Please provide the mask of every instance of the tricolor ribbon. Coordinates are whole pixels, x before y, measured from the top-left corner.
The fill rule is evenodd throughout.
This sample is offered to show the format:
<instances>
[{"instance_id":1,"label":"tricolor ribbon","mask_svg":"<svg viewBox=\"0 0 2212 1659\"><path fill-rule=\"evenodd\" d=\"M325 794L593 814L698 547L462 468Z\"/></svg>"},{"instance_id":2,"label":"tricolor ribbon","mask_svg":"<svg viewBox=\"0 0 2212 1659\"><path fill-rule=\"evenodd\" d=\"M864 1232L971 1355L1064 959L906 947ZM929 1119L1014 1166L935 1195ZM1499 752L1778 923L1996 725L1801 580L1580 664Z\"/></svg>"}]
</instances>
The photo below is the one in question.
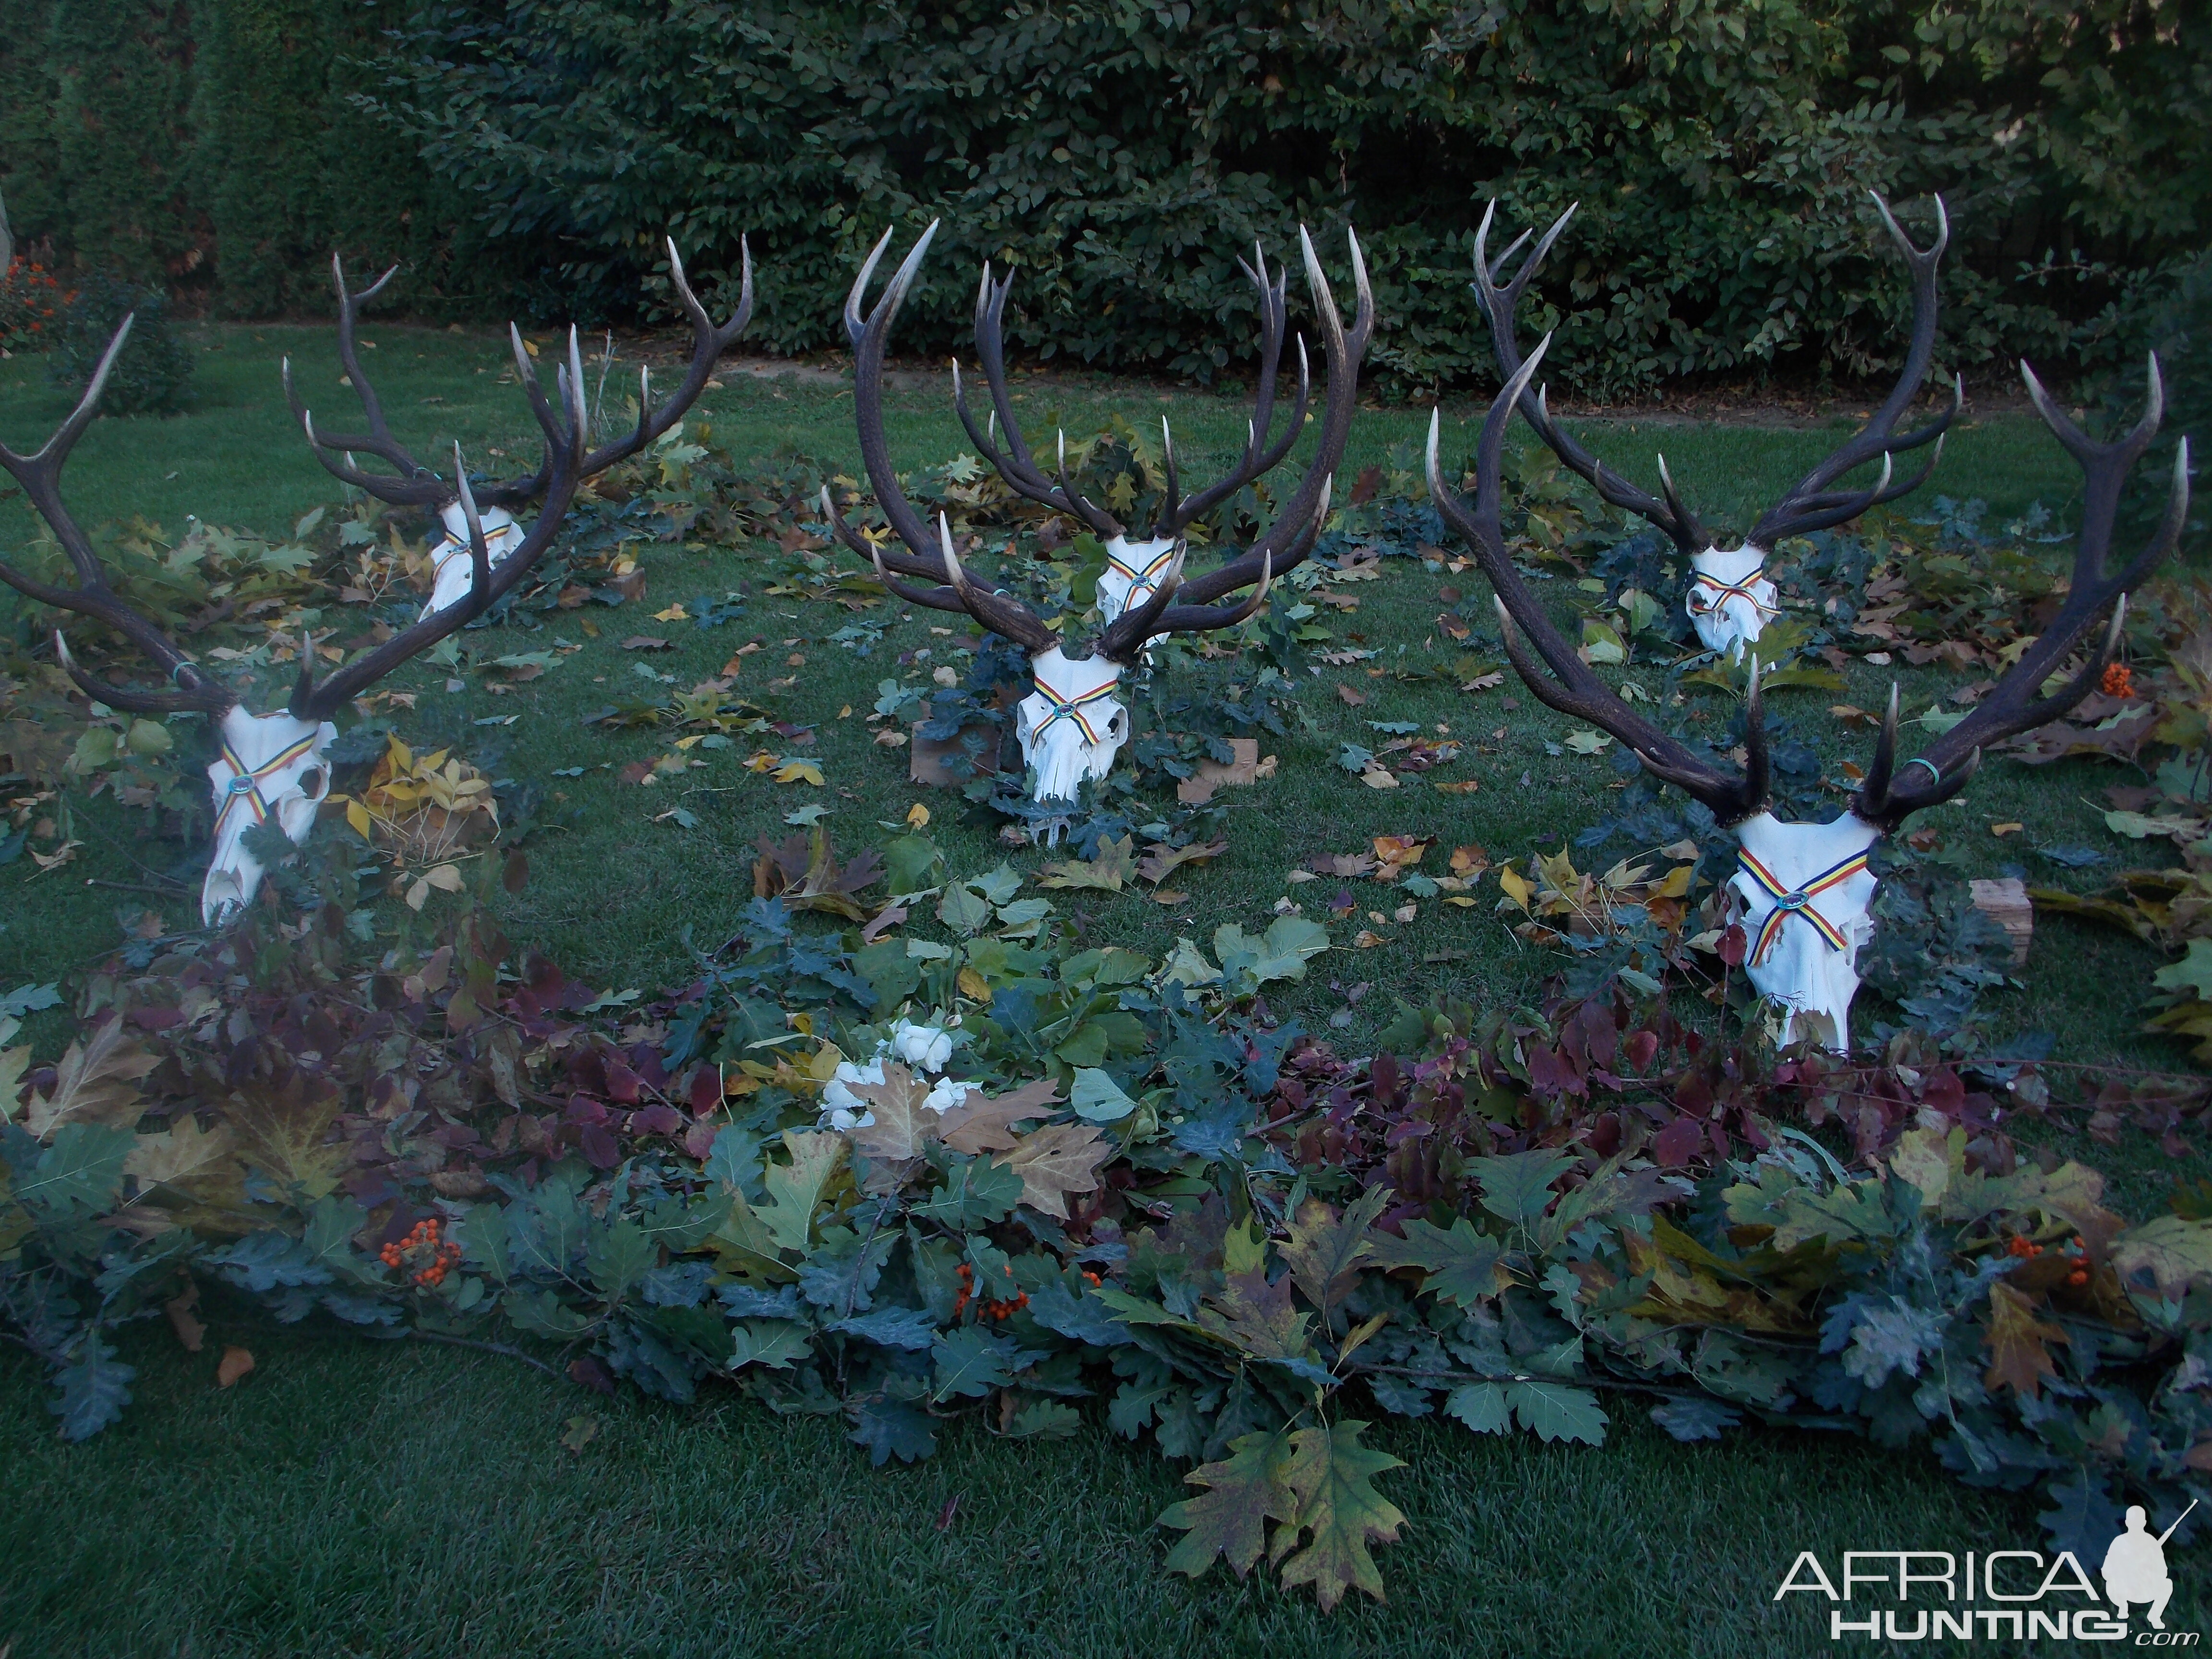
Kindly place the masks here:
<instances>
[{"instance_id":1,"label":"tricolor ribbon","mask_svg":"<svg viewBox=\"0 0 2212 1659\"><path fill-rule=\"evenodd\" d=\"M1159 574L1171 562L1177 550L1176 544L1172 542L1161 550L1140 571L1123 562L1109 549L1105 556L1110 568L1130 578L1131 585L1126 603L1131 609L1156 592Z\"/></svg>"},{"instance_id":2,"label":"tricolor ribbon","mask_svg":"<svg viewBox=\"0 0 2212 1659\"><path fill-rule=\"evenodd\" d=\"M1033 675L1032 684L1035 693L1048 701L1050 713L1033 727L1032 737L1041 736L1053 723L1064 718L1072 720L1084 733L1087 741L1094 746L1103 741L1084 711L1089 706L1110 697L1117 689L1118 681L1111 680L1073 699L1062 699L1057 691Z\"/></svg>"},{"instance_id":3,"label":"tricolor ribbon","mask_svg":"<svg viewBox=\"0 0 2212 1659\"><path fill-rule=\"evenodd\" d=\"M434 556L433 574L434 585L441 578L447 565L456 558L469 556L471 544L465 538L453 537L449 531L444 551ZM513 533L519 532L520 526L509 524L497 526L485 532L488 562L495 563L503 556L501 544Z\"/></svg>"},{"instance_id":4,"label":"tricolor ribbon","mask_svg":"<svg viewBox=\"0 0 2212 1659\"><path fill-rule=\"evenodd\" d=\"M1816 896L1867 869L1869 854L1863 850L1819 874L1796 891L1790 890L1747 848L1739 848L1738 866L1772 898L1774 906L1761 926L1750 960L1754 966L1763 963L1778 939L1784 923L1794 915L1811 925L1832 950L1844 951L1848 943L1839 930L1820 912L1812 902Z\"/></svg>"},{"instance_id":5,"label":"tricolor ribbon","mask_svg":"<svg viewBox=\"0 0 2212 1659\"><path fill-rule=\"evenodd\" d=\"M315 748L319 732L311 732L258 769L250 769L227 740L221 746L221 760L231 768L234 775L223 787L215 828L218 835L233 806L243 799L257 823L266 822L270 809L260 789L260 783Z\"/></svg>"},{"instance_id":6,"label":"tricolor ribbon","mask_svg":"<svg viewBox=\"0 0 2212 1659\"><path fill-rule=\"evenodd\" d=\"M1692 616L1704 616L1719 609L1730 597L1744 599L1762 614L1779 614L1779 606L1761 599L1752 589L1752 584L1763 579L1763 566L1756 568L1735 582L1725 582L1715 576L1700 572L1694 575L1686 606Z\"/></svg>"}]
</instances>

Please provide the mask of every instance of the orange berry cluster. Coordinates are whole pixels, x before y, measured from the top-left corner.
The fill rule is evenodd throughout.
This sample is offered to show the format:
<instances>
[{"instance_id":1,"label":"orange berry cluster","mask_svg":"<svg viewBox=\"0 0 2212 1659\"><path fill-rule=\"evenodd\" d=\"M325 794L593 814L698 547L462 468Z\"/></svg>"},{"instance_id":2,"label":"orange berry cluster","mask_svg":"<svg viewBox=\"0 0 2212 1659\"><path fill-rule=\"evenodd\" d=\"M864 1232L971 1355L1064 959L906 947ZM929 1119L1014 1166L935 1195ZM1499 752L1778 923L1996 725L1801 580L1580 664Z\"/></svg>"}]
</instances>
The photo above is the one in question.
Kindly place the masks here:
<instances>
[{"instance_id":1,"label":"orange berry cluster","mask_svg":"<svg viewBox=\"0 0 2212 1659\"><path fill-rule=\"evenodd\" d=\"M956 1317L963 1313L971 1302L979 1303L981 1318L1003 1320L1027 1305L1030 1299L1025 1292L1018 1292L1011 1299L992 1299L978 1297L974 1289L972 1268L963 1262L957 1268L963 1287L956 1301ZM1012 1267L1009 1264L1004 1270L1008 1276L1012 1277Z\"/></svg>"},{"instance_id":2,"label":"orange berry cluster","mask_svg":"<svg viewBox=\"0 0 2212 1659\"><path fill-rule=\"evenodd\" d=\"M2113 661L2105 667L2100 683L2100 690L2105 695L2121 699L2131 698L2136 695L2131 668L2127 665Z\"/></svg>"},{"instance_id":3,"label":"orange berry cluster","mask_svg":"<svg viewBox=\"0 0 2212 1659\"><path fill-rule=\"evenodd\" d=\"M2031 1260L2044 1254L2044 1247L2022 1236L2014 1236L2008 1240L2006 1248L2008 1254L2022 1260ZM2087 1285L2089 1277L2087 1266L2085 1261L2068 1273L2065 1283L2077 1288ZM2083 1240L2077 1235L2063 1248L2062 1254L2073 1258L2083 1258L2086 1255L2086 1247Z\"/></svg>"},{"instance_id":4,"label":"orange berry cluster","mask_svg":"<svg viewBox=\"0 0 2212 1659\"><path fill-rule=\"evenodd\" d=\"M387 1268L409 1268L413 1283L426 1289L441 1284L452 1267L458 1263L463 1252L458 1244L441 1237L441 1223L434 1217L417 1223L402 1240L386 1243L379 1254Z\"/></svg>"}]
</instances>

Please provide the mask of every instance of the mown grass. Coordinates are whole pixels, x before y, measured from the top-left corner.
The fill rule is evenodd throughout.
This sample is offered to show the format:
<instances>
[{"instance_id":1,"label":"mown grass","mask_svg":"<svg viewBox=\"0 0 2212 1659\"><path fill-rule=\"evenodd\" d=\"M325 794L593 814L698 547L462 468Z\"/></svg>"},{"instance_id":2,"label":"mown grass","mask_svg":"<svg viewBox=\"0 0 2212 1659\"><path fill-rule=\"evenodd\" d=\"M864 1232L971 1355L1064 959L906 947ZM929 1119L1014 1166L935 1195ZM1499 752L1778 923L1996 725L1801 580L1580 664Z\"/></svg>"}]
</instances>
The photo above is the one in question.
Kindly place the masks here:
<instances>
[{"instance_id":1,"label":"mown grass","mask_svg":"<svg viewBox=\"0 0 2212 1659\"><path fill-rule=\"evenodd\" d=\"M1964 1491L1914 1454L1743 1433L1718 1447L1677 1447L1626 1403L1598 1452L1391 1424L1377 1436L1413 1465L1386 1484L1413 1520L1405 1544L1384 1553L1393 1601L1320 1620L1308 1599L1216 1576L1193 1588L1162 1577L1151 1524L1178 1472L1100 1426L1064 1446L1013 1448L971 1427L928 1465L878 1473L831 1422L782 1420L735 1396L675 1411L604 1401L477 1356L216 1329L254 1347L261 1369L228 1394L198 1359L140 1333L140 1400L100 1441L53 1443L37 1377L13 1361L0 1393L9 1502L0 1522L0 1640L17 1654L446 1650L1147 1653L1209 1638L1222 1651L1763 1653L1826 1650L1826 1630L1767 1599L1798 1549L2033 1547L2027 1505ZM924 680L963 637L926 614L895 626L866 659L826 642L848 613L758 597L759 563L723 554L656 550L644 606L468 640L473 654L581 645L554 671L501 696L470 672L465 690L411 667L392 683L416 692L417 726L460 732L495 771L559 787L573 826L538 838L532 881L501 900L515 945L610 988L666 984L686 972L679 931L719 940L750 899L757 836L786 834L784 816L810 801L848 849L921 799L955 871L1048 856L1006 850L953 794L916 789L861 719L881 678ZM1159 951L1226 921L1260 926L1286 894L1310 915L1335 884L1288 886L1285 874L1308 854L1431 830L1497 857L1551 847L1607 810L1612 758L1547 755L1568 727L1510 684L1474 696L1446 678L1441 590L1480 580L1396 562L1334 619L1339 638L1382 654L1307 678L1316 732L1280 744L1274 781L1223 793L1229 854L1177 876L1165 909L1139 892L1068 896L1094 936ZM71 469L71 498L87 523L132 513L278 532L331 495L277 395L274 362L291 349L325 420L351 419L322 330L224 327L196 337L202 348L201 403L173 422L101 422ZM1395 998L1449 992L1492 1005L1536 993L1555 961L1526 948L1489 912L1423 903L1416 921L1376 923L1402 896L1359 885L1360 919L1389 943L1331 951L1276 1004L1315 1025L1370 987L1335 1041L1361 1053ZM88 846L57 875L0 871L0 986L70 976L106 953L120 909L187 924L193 898L87 884L149 883L174 850L142 842L106 802L79 809ZM666 750L665 736L579 724L638 667L679 689L757 636L738 688L813 732L825 785L780 787L745 770L743 747L653 789L622 784L620 766ZM2054 1031L2062 1060L2172 1065L2174 1049L2134 1033L2154 957L2124 938L2047 920L2004 1017ZM2106 835L2100 793L2112 775L1996 763L1962 801L1930 816L1985 875L2012 862L2045 883L2094 881L2036 862L2022 842L2087 842L2136 862L2140 849ZM519 397L480 336L374 330L380 382L397 422L429 434L530 454ZM1738 428L1604 428L1624 465L1661 442L1717 516L1741 518L1820 455L1834 434ZM707 404L720 441L742 457L784 447L855 465L848 398L821 385L732 380ZM2002 513L2070 496L2075 477L2033 422L2007 417L1959 434L1936 485ZM1167 410L1195 472L1241 441L1243 409L1231 399L1073 380L1025 387L1029 404L1086 431L1108 410ZM1434 780L1480 779L1473 796L1371 790L1333 763L1370 720L1439 724L1476 745ZM903 464L941 461L963 446L941 392L893 394L893 445ZM0 364L0 437L34 444L63 410L31 364ZM2112 1170L2124 1204L2148 1208L2178 1173L2142 1142L2069 1149ZM1824 694L1786 693L1773 708L1827 755L1856 754ZM1372 411L1359 423L1347 465L1380 463L1425 426L1425 414ZM714 630L647 620L668 602L751 585L742 617ZM580 1456L556 1446L578 1413L603 1423ZM1843 700L1877 707L1884 684L1856 669ZM1917 709L1954 683L1928 672L1905 676ZM21 501L0 502L0 538L25 532ZM650 633L671 650L634 653L619 641ZM2019 819L2031 834L1998 840L1990 824Z\"/></svg>"}]
</instances>

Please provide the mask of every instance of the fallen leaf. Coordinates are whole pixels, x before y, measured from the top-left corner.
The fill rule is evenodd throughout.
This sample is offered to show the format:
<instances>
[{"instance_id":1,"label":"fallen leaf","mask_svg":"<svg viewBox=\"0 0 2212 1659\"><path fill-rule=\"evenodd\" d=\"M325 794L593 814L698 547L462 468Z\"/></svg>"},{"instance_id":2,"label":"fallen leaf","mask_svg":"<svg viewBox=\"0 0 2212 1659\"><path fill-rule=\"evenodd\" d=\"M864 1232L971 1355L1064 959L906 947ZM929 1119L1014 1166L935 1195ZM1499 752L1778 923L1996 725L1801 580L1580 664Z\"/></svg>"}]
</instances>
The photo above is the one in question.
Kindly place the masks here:
<instances>
[{"instance_id":1,"label":"fallen leaf","mask_svg":"<svg viewBox=\"0 0 2212 1659\"><path fill-rule=\"evenodd\" d=\"M1363 707L1367 701L1366 696L1346 684L1340 683L1335 687L1336 692L1340 700L1352 707Z\"/></svg>"},{"instance_id":2,"label":"fallen leaf","mask_svg":"<svg viewBox=\"0 0 2212 1659\"><path fill-rule=\"evenodd\" d=\"M1177 848L1158 842L1152 844L1136 866L1136 874L1142 879L1157 886L1171 872L1184 865L1206 862L1219 857L1229 850L1229 842L1224 838L1208 842L1196 843Z\"/></svg>"},{"instance_id":3,"label":"fallen leaf","mask_svg":"<svg viewBox=\"0 0 2212 1659\"><path fill-rule=\"evenodd\" d=\"M1378 789L1393 789L1400 787L1400 780L1388 769L1378 765L1370 767L1360 774L1360 781L1370 788Z\"/></svg>"},{"instance_id":4,"label":"fallen leaf","mask_svg":"<svg viewBox=\"0 0 2212 1659\"><path fill-rule=\"evenodd\" d=\"M120 1014L111 1015L81 1042L72 1042L58 1066L52 1091L33 1095L26 1106L25 1127L35 1137L46 1140L58 1126L71 1121L127 1127L140 1116L143 1107L137 1081L155 1068L159 1060L125 1038Z\"/></svg>"},{"instance_id":5,"label":"fallen leaf","mask_svg":"<svg viewBox=\"0 0 2212 1659\"><path fill-rule=\"evenodd\" d=\"M1018 1139L1012 1148L994 1158L994 1164L1016 1170L1023 1178L1023 1200L1042 1213L1062 1220L1069 1218L1066 1198L1097 1189L1100 1170L1116 1149L1098 1127L1087 1123L1048 1125Z\"/></svg>"},{"instance_id":6,"label":"fallen leaf","mask_svg":"<svg viewBox=\"0 0 2212 1659\"><path fill-rule=\"evenodd\" d=\"M620 642L620 647L626 650L653 651L669 649L669 642L665 638L640 635L628 637Z\"/></svg>"},{"instance_id":7,"label":"fallen leaf","mask_svg":"<svg viewBox=\"0 0 2212 1659\"><path fill-rule=\"evenodd\" d=\"M254 1370L256 1363L250 1351L240 1346L229 1346L225 1348L219 1363L216 1376L219 1387L228 1389Z\"/></svg>"},{"instance_id":8,"label":"fallen leaf","mask_svg":"<svg viewBox=\"0 0 2212 1659\"><path fill-rule=\"evenodd\" d=\"M1990 1321L1982 1341L1993 1356L1984 1381L1992 1389L2002 1385L2030 1397L2038 1395L2042 1378L2057 1376L2056 1367L2045 1346L2048 1341L2070 1342L2063 1328L2035 1320L2033 1299L2008 1284L1998 1283L1990 1289Z\"/></svg>"},{"instance_id":9,"label":"fallen leaf","mask_svg":"<svg viewBox=\"0 0 2212 1659\"><path fill-rule=\"evenodd\" d=\"M677 602L653 615L653 620L666 622L690 620L690 615L681 602Z\"/></svg>"},{"instance_id":10,"label":"fallen leaf","mask_svg":"<svg viewBox=\"0 0 2212 1659\"><path fill-rule=\"evenodd\" d=\"M1060 1096L1056 1082L1048 1077L1030 1083L1002 1097L988 1097L972 1092L964 1103L944 1114L940 1136L952 1150L970 1155L1011 1151L1018 1142L1010 1125L1048 1115Z\"/></svg>"},{"instance_id":11,"label":"fallen leaf","mask_svg":"<svg viewBox=\"0 0 2212 1659\"><path fill-rule=\"evenodd\" d=\"M1457 781L1437 784L1433 786L1437 792L1455 795L1472 794L1480 789L1479 781L1471 779Z\"/></svg>"},{"instance_id":12,"label":"fallen leaf","mask_svg":"<svg viewBox=\"0 0 2212 1659\"><path fill-rule=\"evenodd\" d=\"M560 1437L559 1444L572 1454L580 1455L598 1434L600 1426L597 1418L586 1414L573 1416L567 1419L566 1431Z\"/></svg>"},{"instance_id":13,"label":"fallen leaf","mask_svg":"<svg viewBox=\"0 0 2212 1659\"><path fill-rule=\"evenodd\" d=\"M195 1316L198 1299L198 1281L189 1281L184 1291L163 1303L163 1308L179 1342L189 1352L198 1352L203 1350L206 1326Z\"/></svg>"},{"instance_id":14,"label":"fallen leaf","mask_svg":"<svg viewBox=\"0 0 2212 1659\"><path fill-rule=\"evenodd\" d=\"M916 830L926 828L931 820L930 810L923 804L917 802L911 806L905 817L905 823L910 827Z\"/></svg>"},{"instance_id":15,"label":"fallen leaf","mask_svg":"<svg viewBox=\"0 0 2212 1659\"><path fill-rule=\"evenodd\" d=\"M1990 830L1993 836L2001 837L2022 832L2025 827L2023 823L2016 821L1990 823Z\"/></svg>"}]
</instances>

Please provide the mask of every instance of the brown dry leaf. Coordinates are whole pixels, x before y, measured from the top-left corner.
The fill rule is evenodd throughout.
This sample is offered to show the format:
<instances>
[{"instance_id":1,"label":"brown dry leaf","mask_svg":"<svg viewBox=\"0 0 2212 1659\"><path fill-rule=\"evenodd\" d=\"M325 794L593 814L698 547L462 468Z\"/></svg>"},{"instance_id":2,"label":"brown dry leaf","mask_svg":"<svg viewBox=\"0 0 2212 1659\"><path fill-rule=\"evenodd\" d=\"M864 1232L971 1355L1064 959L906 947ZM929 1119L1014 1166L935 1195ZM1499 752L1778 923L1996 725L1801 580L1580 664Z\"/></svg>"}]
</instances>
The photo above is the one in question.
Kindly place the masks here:
<instances>
[{"instance_id":1,"label":"brown dry leaf","mask_svg":"<svg viewBox=\"0 0 2212 1659\"><path fill-rule=\"evenodd\" d=\"M1428 849L1435 842L1435 836L1414 836L1388 835L1373 837L1370 843L1376 866L1376 878L1387 882L1395 881L1402 872L1419 865Z\"/></svg>"},{"instance_id":2,"label":"brown dry leaf","mask_svg":"<svg viewBox=\"0 0 2212 1659\"><path fill-rule=\"evenodd\" d=\"M1136 873L1141 879L1157 885L1170 873L1184 865L1207 862L1228 852L1229 842L1224 838L1208 842L1194 843L1177 849L1162 842L1152 843L1137 866Z\"/></svg>"},{"instance_id":3,"label":"brown dry leaf","mask_svg":"<svg viewBox=\"0 0 2212 1659\"><path fill-rule=\"evenodd\" d=\"M1484 848L1477 843L1455 848L1450 858L1449 866L1454 874L1464 878L1477 877L1488 869L1491 862Z\"/></svg>"},{"instance_id":4,"label":"brown dry leaf","mask_svg":"<svg viewBox=\"0 0 2212 1659\"><path fill-rule=\"evenodd\" d=\"M142 1112L142 1093L136 1084L160 1062L125 1036L120 1014L111 1016L81 1042L72 1042L58 1066L52 1091L33 1094L27 1103L24 1125L33 1136L44 1140L63 1122L79 1121L122 1127L134 1123Z\"/></svg>"},{"instance_id":5,"label":"brown dry leaf","mask_svg":"<svg viewBox=\"0 0 2212 1659\"><path fill-rule=\"evenodd\" d=\"M1480 789L1480 781L1470 779L1457 781L1437 784L1432 787L1439 793L1455 795L1472 794Z\"/></svg>"},{"instance_id":6,"label":"brown dry leaf","mask_svg":"<svg viewBox=\"0 0 2212 1659\"><path fill-rule=\"evenodd\" d=\"M1358 949L1369 949L1388 943L1387 939L1368 929L1362 929L1354 938L1352 944Z\"/></svg>"},{"instance_id":7,"label":"brown dry leaf","mask_svg":"<svg viewBox=\"0 0 2212 1659\"><path fill-rule=\"evenodd\" d=\"M1371 766L1360 775L1360 781L1370 788L1389 789L1399 787L1400 780L1388 769L1378 766Z\"/></svg>"},{"instance_id":8,"label":"brown dry leaf","mask_svg":"<svg viewBox=\"0 0 2212 1659\"><path fill-rule=\"evenodd\" d=\"M1055 1081L1048 1078L1035 1080L1005 1096L988 1098L972 1093L965 1103L943 1115L941 1137L951 1149L969 1155L1009 1151L1016 1146L1019 1139L1010 1132L1012 1123L1048 1115L1060 1095Z\"/></svg>"},{"instance_id":9,"label":"brown dry leaf","mask_svg":"<svg viewBox=\"0 0 2212 1659\"><path fill-rule=\"evenodd\" d=\"M995 1164L1017 1170L1024 1183L1023 1200L1046 1215L1067 1219L1066 1196L1096 1190L1101 1169L1115 1148L1097 1127L1088 1124L1051 1124L1017 1140L1012 1148L994 1159Z\"/></svg>"},{"instance_id":10,"label":"brown dry leaf","mask_svg":"<svg viewBox=\"0 0 2212 1659\"><path fill-rule=\"evenodd\" d=\"M870 1187L879 1191L895 1188L907 1165L921 1156L926 1144L938 1135L941 1120L924 1104L932 1085L900 1064L886 1061L881 1084L856 1083L848 1085L854 1094L868 1103L874 1122L856 1127L850 1132L855 1147L879 1167L870 1177Z\"/></svg>"},{"instance_id":11,"label":"brown dry leaf","mask_svg":"<svg viewBox=\"0 0 2212 1659\"><path fill-rule=\"evenodd\" d=\"M230 1346L225 1347L218 1366L216 1378L219 1387L228 1389L255 1370L256 1362L250 1351L240 1346Z\"/></svg>"},{"instance_id":12,"label":"brown dry leaf","mask_svg":"<svg viewBox=\"0 0 2212 1659\"><path fill-rule=\"evenodd\" d=\"M629 650L659 651L669 648L669 642L665 638L641 635L633 635L620 641L620 648Z\"/></svg>"},{"instance_id":13,"label":"brown dry leaf","mask_svg":"<svg viewBox=\"0 0 2212 1659\"><path fill-rule=\"evenodd\" d=\"M188 1281L185 1290L162 1304L164 1310L180 1344L188 1352L202 1352L205 1334L205 1325L197 1318L195 1311L198 1299L198 1281Z\"/></svg>"},{"instance_id":14,"label":"brown dry leaf","mask_svg":"<svg viewBox=\"0 0 2212 1659\"><path fill-rule=\"evenodd\" d=\"M2042 1377L2056 1376L2056 1368L2045 1345L2050 1341L2068 1342L2071 1340L2061 1328L2036 1321L2033 1299L2008 1284L1998 1283L1990 1291L1990 1318L1982 1342L1993 1354L1984 1381L1990 1389L2004 1385L2031 1397L2038 1395Z\"/></svg>"},{"instance_id":15,"label":"brown dry leaf","mask_svg":"<svg viewBox=\"0 0 2212 1659\"><path fill-rule=\"evenodd\" d=\"M1366 696L1346 684L1339 683L1335 688L1338 697L1349 706L1358 707L1364 706L1367 700Z\"/></svg>"}]
</instances>

